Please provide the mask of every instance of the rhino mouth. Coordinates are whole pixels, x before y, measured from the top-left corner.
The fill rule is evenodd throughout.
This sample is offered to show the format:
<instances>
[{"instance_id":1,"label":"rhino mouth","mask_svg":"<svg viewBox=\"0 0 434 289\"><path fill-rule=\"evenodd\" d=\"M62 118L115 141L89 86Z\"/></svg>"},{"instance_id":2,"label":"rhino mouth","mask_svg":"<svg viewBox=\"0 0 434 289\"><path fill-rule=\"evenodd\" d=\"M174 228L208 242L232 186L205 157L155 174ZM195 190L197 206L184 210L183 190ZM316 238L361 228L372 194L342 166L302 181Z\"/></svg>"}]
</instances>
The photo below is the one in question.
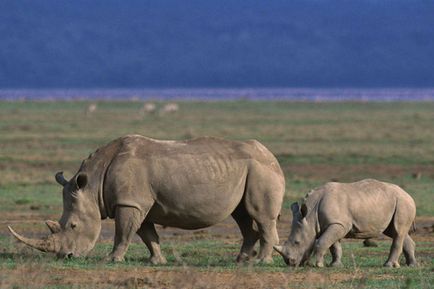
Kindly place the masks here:
<instances>
[{"instance_id":1,"label":"rhino mouth","mask_svg":"<svg viewBox=\"0 0 434 289\"><path fill-rule=\"evenodd\" d=\"M287 265L291 267L295 267L298 266L298 263L295 258L291 258L287 252L287 248L283 246L273 246L274 250L278 252L282 257L284 261L286 264Z\"/></svg>"},{"instance_id":2,"label":"rhino mouth","mask_svg":"<svg viewBox=\"0 0 434 289\"><path fill-rule=\"evenodd\" d=\"M69 253L58 253L56 254L57 258L62 259L72 259L78 257L80 257L72 252L67 252Z\"/></svg>"}]
</instances>

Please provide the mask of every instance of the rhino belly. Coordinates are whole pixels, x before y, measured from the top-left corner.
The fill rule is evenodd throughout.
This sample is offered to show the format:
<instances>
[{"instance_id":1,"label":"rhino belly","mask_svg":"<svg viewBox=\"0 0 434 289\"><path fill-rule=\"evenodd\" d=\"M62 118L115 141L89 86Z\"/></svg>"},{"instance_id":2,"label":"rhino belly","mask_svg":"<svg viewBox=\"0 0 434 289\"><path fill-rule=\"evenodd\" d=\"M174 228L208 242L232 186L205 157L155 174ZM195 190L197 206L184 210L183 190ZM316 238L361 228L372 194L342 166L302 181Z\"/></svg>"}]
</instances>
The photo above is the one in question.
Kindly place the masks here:
<instances>
[{"instance_id":1,"label":"rhino belly","mask_svg":"<svg viewBox=\"0 0 434 289\"><path fill-rule=\"evenodd\" d=\"M388 205L378 206L373 209L361 210L357 212L353 212L352 228L347 237L354 238L362 239L369 238L374 238L380 236L388 228L391 223L393 219L394 211L394 206L391 204Z\"/></svg>"},{"instance_id":2,"label":"rhino belly","mask_svg":"<svg viewBox=\"0 0 434 289\"><path fill-rule=\"evenodd\" d=\"M146 220L160 225L185 229L195 229L204 228L219 223L228 217L235 209L241 201L244 193L245 184L241 182L235 186L231 186L227 184L222 185L204 186L196 186L188 191L162 192L158 193L156 201L148 214Z\"/></svg>"},{"instance_id":3,"label":"rhino belly","mask_svg":"<svg viewBox=\"0 0 434 289\"><path fill-rule=\"evenodd\" d=\"M205 216L202 217L197 215L191 214L186 211L182 212L178 211L177 212L164 210L161 206L155 204L148 216L145 221L147 221L164 226L190 230L205 228L211 226L220 222L227 218L229 214L223 214L219 212L210 212Z\"/></svg>"},{"instance_id":4,"label":"rhino belly","mask_svg":"<svg viewBox=\"0 0 434 289\"><path fill-rule=\"evenodd\" d=\"M148 215L147 220L161 225L186 229L195 229L207 227L220 222L229 216L235 209L242 199L246 185L248 167L246 161L235 161L227 158L205 155L206 156L183 157L175 162L167 160L159 165L165 169L154 170L151 178L155 202Z\"/></svg>"}]
</instances>

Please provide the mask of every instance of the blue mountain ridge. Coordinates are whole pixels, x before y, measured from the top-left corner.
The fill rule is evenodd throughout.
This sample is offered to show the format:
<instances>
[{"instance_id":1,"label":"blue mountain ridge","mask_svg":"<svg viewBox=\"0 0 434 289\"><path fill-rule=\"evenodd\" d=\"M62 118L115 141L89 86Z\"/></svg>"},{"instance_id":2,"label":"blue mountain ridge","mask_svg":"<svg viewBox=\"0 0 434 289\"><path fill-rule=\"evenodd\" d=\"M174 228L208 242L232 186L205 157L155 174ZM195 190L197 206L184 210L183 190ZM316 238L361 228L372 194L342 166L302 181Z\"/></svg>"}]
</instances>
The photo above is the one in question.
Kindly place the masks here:
<instances>
[{"instance_id":1,"label":"blue mountain ridge","mask_svg":"<svg viewBox=\"0 0 434 289\"><path fill-rule=\"evenodd\" d=\"M63 88L67 87L86 88L199 87L434 87L434 1L414 0L377 1L307 0L282 1L278 0L261 1L151 0L145 1L85 0L2 0L0 4L0 88Z\"/></svg>"}]
</instances>

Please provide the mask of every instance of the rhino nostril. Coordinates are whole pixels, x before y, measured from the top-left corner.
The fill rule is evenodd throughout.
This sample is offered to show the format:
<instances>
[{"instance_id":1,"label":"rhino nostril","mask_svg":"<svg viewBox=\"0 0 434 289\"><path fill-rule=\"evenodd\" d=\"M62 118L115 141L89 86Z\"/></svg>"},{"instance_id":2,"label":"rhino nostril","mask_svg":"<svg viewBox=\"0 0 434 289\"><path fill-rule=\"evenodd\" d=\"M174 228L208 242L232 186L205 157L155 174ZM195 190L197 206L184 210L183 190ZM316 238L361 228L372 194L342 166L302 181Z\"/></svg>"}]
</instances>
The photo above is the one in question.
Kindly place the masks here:
<instances>
[{"instance_id":1,"label":"rhino nostril","mask_svg":"<svg viewBox=\"0 0 434 289\"><path fill-rule=\"evenodd\" d=\"M69 259L73 257L73 253L69 253L65 256Z\"/></svg>"}]
</instances>

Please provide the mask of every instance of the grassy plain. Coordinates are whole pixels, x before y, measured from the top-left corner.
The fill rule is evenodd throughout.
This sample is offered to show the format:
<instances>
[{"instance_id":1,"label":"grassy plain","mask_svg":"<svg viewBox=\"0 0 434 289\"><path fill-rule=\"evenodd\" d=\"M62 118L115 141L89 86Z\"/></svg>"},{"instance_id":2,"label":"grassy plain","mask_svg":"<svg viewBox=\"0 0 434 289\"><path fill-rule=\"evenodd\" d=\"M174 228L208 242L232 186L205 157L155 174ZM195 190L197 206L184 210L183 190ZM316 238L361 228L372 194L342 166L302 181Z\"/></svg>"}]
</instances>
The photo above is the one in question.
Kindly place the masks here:
<instances>
[{"instance_id":1,"label":"grassy plain","mask_svg":"<svg viewBox=\"0 0 434 289\"><path fill-rule=\"evenodd\" d=\"M25 288L212 288L431 288L434 278L434 103L328 103L227 101L223 102L179 102L179 112L169 114L144 114L140 112L143 102L99 102L96 111L85 115L89 102L0 102L0 275L0 287ZM105 220L100 241L89 257L71 260L57 260L52 256L36 252L16 243L8 234L6 226L11 223L18 231L30 236L44 236L48 231L43 224L44 219L59 219L62 209L60 187L54 182L54 174L62 169L68 178L77 170L82 160L98 147L119 136L134 133L160 139L182 139L208 135L240 140L257 139L269 148L279 159L287 180L287 188L282 218L278 225L281 241L287 238L290 225L290 203L300 198L312 188L330 180L348 182L370 177L396 183L408 191L416 200L418 211L418 229L414 237L417 244L417 257L421 265L417 268L384 269L381 265L387 257L391 240L380 239L378 248L363 248L360 241L344 241L344 268L308 268L288 269L277 254L273 265L236 265L234 260L239 249L241 237L234 222L230 220L209 229L190 232L167 228L157 228L161 235L163 250L169 262L166 266L145 265L147 254L145 247L137 238L127 254L127 262L119 264L104 264L101 259L112 249L113 223ZM157 102L159 108L165 103Z\"/></svg>"}]
</instances>

